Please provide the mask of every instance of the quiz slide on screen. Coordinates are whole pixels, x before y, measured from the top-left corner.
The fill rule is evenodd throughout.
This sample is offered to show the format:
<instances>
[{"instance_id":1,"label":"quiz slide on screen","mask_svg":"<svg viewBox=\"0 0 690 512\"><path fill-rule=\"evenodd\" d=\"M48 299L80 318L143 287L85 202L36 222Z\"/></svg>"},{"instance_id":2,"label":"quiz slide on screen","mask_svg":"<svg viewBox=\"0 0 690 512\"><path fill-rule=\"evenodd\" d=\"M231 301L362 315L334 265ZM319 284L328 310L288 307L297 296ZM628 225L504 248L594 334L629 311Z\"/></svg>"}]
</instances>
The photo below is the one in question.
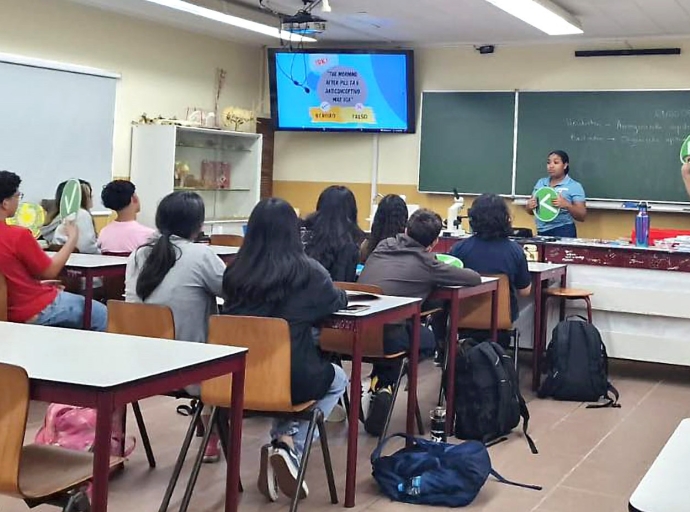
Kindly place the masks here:
<instances>
[{"instance_id":1,"label":"quiz slide on screen","mask_svg":"<svg viewBox=\"0 0 690 512\"><path fill-rule=\"evenodd\" d=\"M278 115L280 127L303 129L361 129L403 131L407 130L408 110L406 56L401 54L334 54L278 53L276 57L276 89L278 100Z\"/></svg>"}]
</instances>

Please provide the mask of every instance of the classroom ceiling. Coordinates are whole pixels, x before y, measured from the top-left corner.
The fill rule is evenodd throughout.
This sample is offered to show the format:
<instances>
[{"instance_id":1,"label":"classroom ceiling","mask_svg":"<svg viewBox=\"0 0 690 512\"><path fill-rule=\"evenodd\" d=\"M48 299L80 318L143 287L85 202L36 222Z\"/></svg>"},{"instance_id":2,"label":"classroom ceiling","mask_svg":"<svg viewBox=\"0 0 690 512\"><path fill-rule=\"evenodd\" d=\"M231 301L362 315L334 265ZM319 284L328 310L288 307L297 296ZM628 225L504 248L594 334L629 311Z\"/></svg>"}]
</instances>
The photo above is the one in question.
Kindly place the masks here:
<instances>
[{"instance_id":1,"label":"classroom ceiling","mask_svg":"<svg viewBox=\"0 0 690 512\"><path fill-rule=\"evenodd\" d=\"M558 0L554 2L573 14L581 23L585 33L579 36L551 37L505 13L484 0L330 0L332 13L322 13L318 6L313 13L329 20L327 31L316 37L326 45L351 43L356 44L386 44L420 46L469 44L504 44L535 43L569 40L584 41L690 36L690 0ZM141 0L72 0L85 4L163 23L214 36L251 43L276 44L275 39L182 13ZM220 11L272 25L278 23L274 17L260 11L258 0L187 0ZM274 10L292 15L303 6L302 0L264 0Z\"/></svg>"}]
</instances>

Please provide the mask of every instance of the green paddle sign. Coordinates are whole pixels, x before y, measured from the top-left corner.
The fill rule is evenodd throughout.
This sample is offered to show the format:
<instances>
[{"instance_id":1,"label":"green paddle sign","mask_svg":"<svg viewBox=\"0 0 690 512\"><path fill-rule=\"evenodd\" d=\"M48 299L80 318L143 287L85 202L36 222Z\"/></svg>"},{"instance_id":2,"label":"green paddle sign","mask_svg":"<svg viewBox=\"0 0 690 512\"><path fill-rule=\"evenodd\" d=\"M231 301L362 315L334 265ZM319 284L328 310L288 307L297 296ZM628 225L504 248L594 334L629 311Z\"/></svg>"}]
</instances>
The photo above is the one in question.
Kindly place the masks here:
<instances>
[{"instance_id":1,"label":"green paddle sign","mask_svg":"<svg viewBox=\"0 0 690 512\"><path fill-rule=\"evenodd\" d=\"M680 153L680 159L683 164L687 162L688 161L688 157L690 157L690 136L688 136L685 140L681 146Z\"/></svg>"},{"instance_id":2,"label":"green paddle sign","mask_svg":"<svg viewBox=\"0 0 690 512\"><path fill-rule=\"evenodd\" d=\"M436 259L446 264L459 268L464 268L463 262L459 259L450 255L438 253L436 255Z\"/></svg>"},{"instance_id":3,"label":"green paddle sign","mask_svg":"<svg viewBox=\"0 0 690 512\"><path fill-rule=\"evenodd\" d=\"M66 182L60 201L59 209L61 218L64 219L73 214L77 213L81 207L82 195L81 183L76 179L71 179Z\"/></svg>"},{"instance_id":4,"label":"green paddle sign","mask_svg":"<svg viewBox=\"0 0 690 512\"><path fill-rule=\"evenodd\" d=\"M534 211L534 215L542 222L550 222L556 219L561 209L553 205L553 202L559 195L557 191L550 187L542 187L536 191L535 196L537 203L537 205Z\"/></svg>"}]
</instances>

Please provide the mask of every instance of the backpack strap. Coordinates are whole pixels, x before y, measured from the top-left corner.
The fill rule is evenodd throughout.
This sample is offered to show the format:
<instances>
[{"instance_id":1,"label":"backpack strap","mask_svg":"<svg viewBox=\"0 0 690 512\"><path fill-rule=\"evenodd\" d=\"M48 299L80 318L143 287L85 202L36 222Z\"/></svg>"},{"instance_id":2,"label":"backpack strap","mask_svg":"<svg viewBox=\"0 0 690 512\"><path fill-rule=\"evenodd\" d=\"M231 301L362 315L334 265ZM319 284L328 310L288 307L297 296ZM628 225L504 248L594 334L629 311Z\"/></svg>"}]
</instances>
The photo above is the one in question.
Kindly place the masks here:
<instances>
[{"instance_id":1,"label":"backpack strap","mask_svg":"<svg viewBox=\"0 0 690 512\"><path fill-rule=\"evenodd\" d=\"M619 408L622 406L618 402L620 395L617 389L607 380L607 389L604 397L606 401L600 404L589 404L585 407L591 409L611 407L614 408ZM601 341L601 346L602 356L604 360L604 366L605 372L608 378L609 368L607 350L605 344ZM609 394L613 395L613 399Z\"/></svg>"},{"instance_id":2,"label":"backpack strap","mask_svg":"<svg viewBox=\"0 0 690 512\"><path fill-rule=\"evenodd\" d=\"M524 399L518 389L517 395L519 402L520 410L520 414L523 420L523 433L526 439L531 450L532 454L538 454L537 448L534 442L530 436L527 432L529 420L530 416Z\"/></svg>"},{"instance_id":3,"label":"backpack strap","mask_svg":"<svg viewBox=\"0 0 690 512\"><path fill-rule=\"evenodd\" d=\"M587 405L586 408L591 409L604 408L608 407L615 408L620 408L621 404L618 403L619 397L619 393L617 389L609 382L607 382L607 389L605 397L606 401L604 403L590 404ZM613 399L609 394L613 395Z\"/></svg>"},{"instance_id":4,"label":"backpack strap","mask_svg":"<svg viewBox=\"0 0 690 512\"><path fill-rule=\"evenodd\" d=\"M416 444L416 437L401 433L396 433L398 434L393 434L381 440L376 447L372 453L370 459L372 464L381 457L381 453L386 444L392 439L398 437L402 438L415 444Z\"/></svg>"},{"instance_id":5,"label":"backpack strap","mask_svg":"<svg viewBox=\"0 0 690 512\"><path fill-rule=\"evenodd\" d=\"M515 486L528 489L537 490L543 490L542 486L528 484L524 484L512 481L506 479L498 473L492 468L490 471L490 473L495 479L501 483Z\"/></svg>"}]
</instances>

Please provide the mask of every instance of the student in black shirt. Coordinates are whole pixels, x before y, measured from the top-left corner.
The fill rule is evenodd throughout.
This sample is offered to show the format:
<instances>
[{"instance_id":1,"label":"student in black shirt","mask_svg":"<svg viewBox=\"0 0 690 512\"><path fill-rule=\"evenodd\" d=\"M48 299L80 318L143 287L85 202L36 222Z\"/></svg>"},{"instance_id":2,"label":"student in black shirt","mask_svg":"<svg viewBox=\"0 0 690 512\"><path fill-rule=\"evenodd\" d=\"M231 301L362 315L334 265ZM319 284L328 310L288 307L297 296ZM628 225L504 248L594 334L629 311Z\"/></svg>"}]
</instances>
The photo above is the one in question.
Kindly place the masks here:
<instances>
[{"instance_id":1,"label":"student in black shirt","mask_svg":"<svg viewBox=\"0 0 690 512\"><path fill-rule=\"evenodd\" d=\"M304 223L305 230L303 237L306 254L320 263L329 273L334 281L354 282L356 278L356 269L359 259L359 248L364 239L364 233L357 224L357 207L354 195L346 186L330 186L321 193L317 202L316 211L307 217Z\"/></svg>"},{"instance_id":2,"label":"student in black shirt","mask_svg":"<svg viewBox=\"0 0 690 512\"><path fill-rule=\"evenodd\" d=\"M299 221L292 207L283 199L271 198L258 202L249 219L246 236L236 258L226 269L223 279L223 288L226 298L223 314L283 318L289 323L291 346L291 396L294 404L314 400L327 418L345 390L348 380L342 368L331 363L315 343L313 326L348 304L345 292L336 288L326 270L317 262L306 255L300 240ZM274 502L276 497L271 492L274 476L280 489L291 497L295 493L297 474L306 439L308 422L275 419L271 431L272 445L262 448L259 481L259 490ZM304 484L300 494L305 497L309 491Z\"/></svg>"}]
</instances>

